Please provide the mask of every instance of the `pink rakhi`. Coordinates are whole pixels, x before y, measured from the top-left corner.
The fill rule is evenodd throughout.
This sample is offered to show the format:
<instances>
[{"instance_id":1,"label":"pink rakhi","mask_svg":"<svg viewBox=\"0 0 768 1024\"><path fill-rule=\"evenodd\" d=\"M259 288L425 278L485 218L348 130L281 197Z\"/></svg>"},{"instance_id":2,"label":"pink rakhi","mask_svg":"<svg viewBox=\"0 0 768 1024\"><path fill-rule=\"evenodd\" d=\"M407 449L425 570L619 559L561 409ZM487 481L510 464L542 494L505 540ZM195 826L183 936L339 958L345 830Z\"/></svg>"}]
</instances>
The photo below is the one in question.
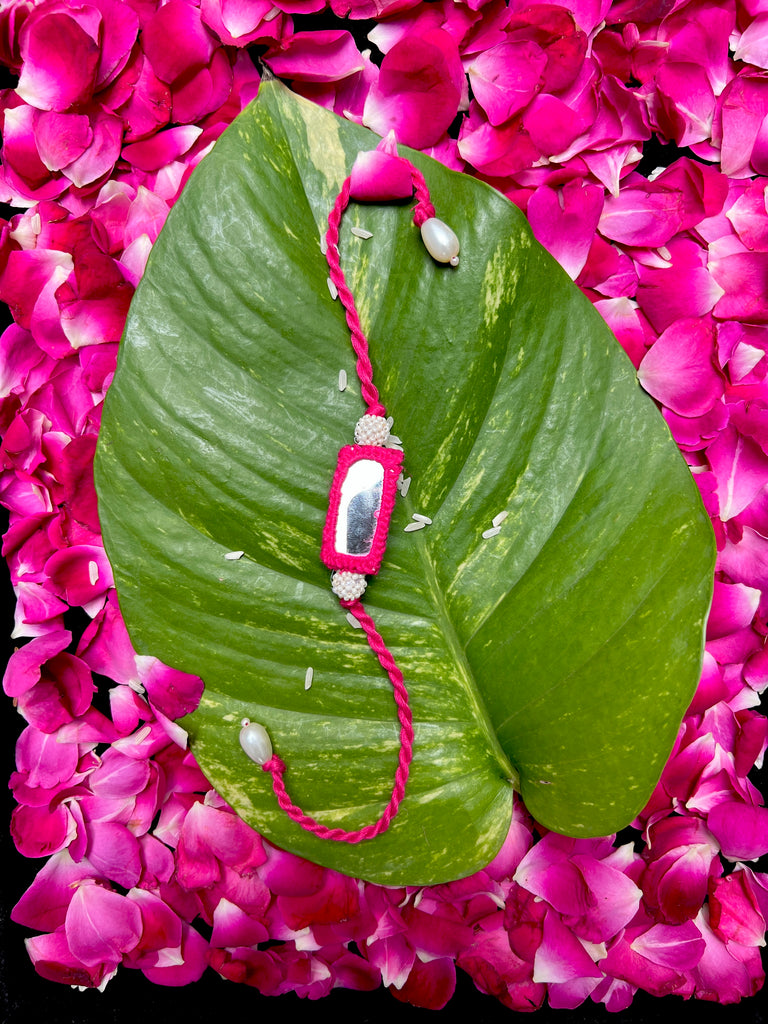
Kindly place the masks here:
<instances>
[{"instance_id":1,"label":"pink rakhi","mask_svg":"<svg viewBox=\"0 0 768 1024\"><path fill-rule=\"evenodd\" d=\"M400 727L400 743L398 763L388 804L376 822L355 830L327 827L302 811L289 797L283 777L287 766L273 751L271 739L262 724L243 720L239 739L245 753L271 775L278 804L294 822L321 838L351 843L371 839L387 830L403 799L413 755L414 735L407 688L399 668L360 600L367 586L366 576L377 574L384 556L389 525L396 499L403 457L400 447L389 447L390 423L373 381L373 369L357 309L342 270L338 248L340 222L350 200L351 177L346 178L329 215L326 239L326 257L332 282L345 311L352 346L358 358L356 368L367 409L355 426L354 445L342 446L332 482L320 558L332 572L331 585L342 606L357 620L391 683ZM408 164L417 201L412 214L428 253L440 264L459 265L459 242L452 230L436 217L424 178L415 166Z\"/></svg>"}]
</instances>

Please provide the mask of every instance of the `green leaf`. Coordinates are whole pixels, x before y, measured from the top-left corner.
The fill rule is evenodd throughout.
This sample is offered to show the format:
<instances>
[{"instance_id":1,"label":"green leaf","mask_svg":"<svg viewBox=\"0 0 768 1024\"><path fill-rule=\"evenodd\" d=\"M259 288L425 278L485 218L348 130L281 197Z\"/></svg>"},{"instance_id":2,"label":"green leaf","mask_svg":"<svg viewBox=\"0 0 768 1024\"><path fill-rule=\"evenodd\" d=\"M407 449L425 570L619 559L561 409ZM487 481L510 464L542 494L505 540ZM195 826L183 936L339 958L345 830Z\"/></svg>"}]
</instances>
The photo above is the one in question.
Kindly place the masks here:
<instances>
[{"instance_id":1,"label":"green leaf","mask_svg":"<svg viewBox=\"0 0 768 1024\"><path fill-rule=\"evenodd\" d=\"M264 723L288 769L285 781L294 800L326 825L353 829L376 820L389 800L398 753L398 729L390 685L361 632L348 626L318 556L335 457L364 408L357 387L338 392L339 369L357 381L343 310L329 295L319 239L340 185L359 150L374 148L377 138L269 82L200 164L168 218L131 307L115 380L108 395L97 457L97 482L104 536L125 618L136 650L203 677L206 690L199 710L185 720L197 758L212 783L242 817L276 844L353 875L388 884L434 883L473 873L493 857L507 832L517 783L531 813L546 827L575 836L606 834L627 824L643 806L657 780L698 677L715 558L710 526L687 468L632 367L593 307L532 237L522 214L500 194L415 152L407 155L425 172L438 212L461 237L460 267L438 267L427 255L404 205L352 205L343 222L341 257L369 338L377 384L403 441L411 491L396 506L382 572L369 585L365 603L408 681L415 722L415 756L406 798L388 833L357 846L318 839L297 827L276 805L270 778L244 755L237 740L242 717ZM419 533L403 532L415 511L435 520ZM481 538L501 510L509 513L497 537ZM368 240L350 233L355 224L374 233Z\"/></svg>"}]
</instances>

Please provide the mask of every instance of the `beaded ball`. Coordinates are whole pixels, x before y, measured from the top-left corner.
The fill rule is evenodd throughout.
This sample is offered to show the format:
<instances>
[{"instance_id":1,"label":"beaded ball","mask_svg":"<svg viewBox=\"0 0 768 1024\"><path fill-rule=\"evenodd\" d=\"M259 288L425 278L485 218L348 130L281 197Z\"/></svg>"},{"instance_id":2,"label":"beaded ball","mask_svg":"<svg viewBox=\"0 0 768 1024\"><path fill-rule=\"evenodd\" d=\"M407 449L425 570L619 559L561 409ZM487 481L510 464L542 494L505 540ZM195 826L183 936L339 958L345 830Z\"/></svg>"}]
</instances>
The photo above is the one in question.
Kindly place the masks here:
<instances>
[{"instance_id":1,"label":"beaded ball","mask_svg":"<svg viewBox=\"0 0 768 1024\"><path fill-rule=\"evenodd\" d=\"M364 415L358 421L355 427L354 439L357 444L364 445L384 445L389 437L390 429L386 418L373 415Z\"/></svg>"},{"instance_id":2,"label":"beaded ball","mask_svg":"<svg viewBox=\"0 0 768 1024\"><path fill-rule=\"evenodd\" d=\"M366 588L367 582L365 575L345 570L340 570L333 573L331 579L332 590L341 600L350 601L356 600L361 597Z\"/></svg>"}]
</instances>

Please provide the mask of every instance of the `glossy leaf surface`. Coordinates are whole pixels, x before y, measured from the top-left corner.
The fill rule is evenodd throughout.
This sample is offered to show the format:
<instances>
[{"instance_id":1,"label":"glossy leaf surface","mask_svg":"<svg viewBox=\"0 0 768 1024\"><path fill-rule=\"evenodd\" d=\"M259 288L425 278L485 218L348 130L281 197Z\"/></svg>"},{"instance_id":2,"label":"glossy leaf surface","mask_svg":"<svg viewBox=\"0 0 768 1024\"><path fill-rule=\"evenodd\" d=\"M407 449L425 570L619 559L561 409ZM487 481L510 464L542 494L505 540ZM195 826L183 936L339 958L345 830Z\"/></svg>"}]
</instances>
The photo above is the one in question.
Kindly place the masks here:
<instances>
[{"instance_id":1,"label":"glossy leaf surface","mask_svg":"<svg viewBox=\"0 0 768 1024\"><path fill-rule=\"evenodd\" d=\"M652 402L639 388L633 368L587 299L534 240L521 213L493 189L409 152L427 178L438 213L462 239L461 265L453 270L432 263L404 205L352 205L342 224L341 258L368 334L377 384L404 444L410 492L396 504L384 565L364 601L408 681L415 721L415 756L406 800L388 833L356 846L320 840L295 826L276 805L269 778L243 754L237 739L243 717L264 723L288 769L285 782L295 801L325 824L354 829L377 819L389 798L399 745L390 681L333 596L318 553L335 458L364 408L357 386L338 392L339 369L357 381L343 308L330 298L319 240L336 194L358 151L376 146L376 136L269 83L202 161L168 218L130 310L116 378L107 399L96 465L101 517L122 609L136 648L205 679L201 708L185 720L197 758L214 786L247 821L278 845L354 875L389 884L438 882L472 873L492 858L508 830L515 782L534 816L547 827L576 836L606 834L627 824L650 796L698 677L714 557L710 527L687 469ZM432 516L433 524L415 533L403 532L414 511ZM496 537L481 537L502 510L509 513ZM373 233L367 240L350 233L356 225Z\"/></svg>"}]
</instances>

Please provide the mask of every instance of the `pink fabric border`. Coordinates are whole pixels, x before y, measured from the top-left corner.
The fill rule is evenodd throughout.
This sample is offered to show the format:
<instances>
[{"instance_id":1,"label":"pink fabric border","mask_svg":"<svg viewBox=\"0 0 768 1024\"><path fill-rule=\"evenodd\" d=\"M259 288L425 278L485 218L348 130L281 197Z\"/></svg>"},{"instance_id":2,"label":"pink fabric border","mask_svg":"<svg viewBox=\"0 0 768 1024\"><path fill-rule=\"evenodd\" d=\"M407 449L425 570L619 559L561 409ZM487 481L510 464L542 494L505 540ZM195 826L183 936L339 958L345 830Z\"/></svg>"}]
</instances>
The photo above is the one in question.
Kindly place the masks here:
<instances>
[{"instance_id":1,"label":"pink fabric border","mask_svg":"<svg viewBox=\"0 0 768 1024\"><path fill-rule=\"evenodd\" d=\"M397 481L402 467L403 453L400 449L368 445L347 445L340 450L337 464L329 495L329 508L325 524L321 549L321 559L330 570L342 570L371 575L378 573L384 553L391 515L394 507L397 490ZM371 551L365 555L339 554L335 548L335 536L342 484L351 466L362 459L373 460L384 466L382 500Z\"/></svg>"}]
</instances>

